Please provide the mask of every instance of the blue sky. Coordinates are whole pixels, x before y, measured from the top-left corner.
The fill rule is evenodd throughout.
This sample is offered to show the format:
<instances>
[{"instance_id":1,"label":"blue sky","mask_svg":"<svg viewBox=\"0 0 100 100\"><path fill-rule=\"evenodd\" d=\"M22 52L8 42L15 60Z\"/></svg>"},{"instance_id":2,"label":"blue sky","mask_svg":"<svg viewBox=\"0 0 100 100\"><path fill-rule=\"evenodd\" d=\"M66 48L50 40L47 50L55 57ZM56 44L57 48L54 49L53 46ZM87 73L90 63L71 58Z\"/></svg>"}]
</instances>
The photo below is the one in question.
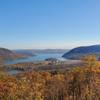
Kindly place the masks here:
<instances>
[{"instance_id":1,"label":"blue sky","mask_svg":"<svg viewBox=\"0 0 100 100\"><path fill-rule=\"evenodd\" d=\"M22 49L28 48L26 49L43 48L72 48L77 46L84 45L100 44L100 0L0 0L0 45L1 47L5 47L11 49Z\"/></svg>"}]
</instances>

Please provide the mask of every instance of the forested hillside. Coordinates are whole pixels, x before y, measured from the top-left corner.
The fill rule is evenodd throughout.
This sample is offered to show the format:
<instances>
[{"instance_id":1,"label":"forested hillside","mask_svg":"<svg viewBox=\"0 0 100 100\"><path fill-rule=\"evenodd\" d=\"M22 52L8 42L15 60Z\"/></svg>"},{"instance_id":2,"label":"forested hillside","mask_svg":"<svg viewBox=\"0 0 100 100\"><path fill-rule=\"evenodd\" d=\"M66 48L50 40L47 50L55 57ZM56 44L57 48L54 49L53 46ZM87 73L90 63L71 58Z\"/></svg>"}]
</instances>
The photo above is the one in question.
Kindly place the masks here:
<instances>
[{"instance_id":1,"label":"forested hillside","mask_svg":"<svg viewBox=\"0 0 100 100\"><path fill-rule=\"evenodd\" d=\"M17 53L11 50L4 48L0 48L0 62L2 62L6 60L14 59L21 58L25 57L25 55Z\"/></svg>"},{"instance_id":2,"label":"forested hillside","mask_svg":"<svg viewBox=\"0 0 100 100\"><path fill-rule=\"evenodd\" d=\"M68 52L66 52L63 56L64 58L71 59L79 59L84 56L93 54L97 56L98 59L100 59L100 45L94 45L90 46L84 46L78 47L73 49Z\"/></svg>"}]
</instances>

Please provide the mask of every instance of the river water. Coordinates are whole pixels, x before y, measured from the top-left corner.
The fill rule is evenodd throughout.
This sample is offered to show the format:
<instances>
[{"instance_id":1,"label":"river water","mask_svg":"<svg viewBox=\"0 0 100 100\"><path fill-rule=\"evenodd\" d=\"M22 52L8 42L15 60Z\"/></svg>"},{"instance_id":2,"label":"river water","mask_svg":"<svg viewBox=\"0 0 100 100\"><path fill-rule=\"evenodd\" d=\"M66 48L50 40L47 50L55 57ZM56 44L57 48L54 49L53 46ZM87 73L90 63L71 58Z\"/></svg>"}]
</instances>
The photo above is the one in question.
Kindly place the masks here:
<instances>
[{"instance_id":1,"label":"river water","mask_svg":"<svg viewBox=\"0 0 100 100\"><path fill-rule=\"evenodd\" d=\"M63 53L41 53L39 54L38 54L35 56L25 58L13 60L9 60L5 61L5 64L13 64L25 62L34 62L43 61L48 58L56 58L60 60L64 60L66 59L62 58Z\"/></svg>"},{"instance_id":2,"label":"river water","mask_svg":"<svg viewBox=\"0 0 100 100\"><path fill-rule=\"evenodd\" d=\"M65 59L62 57L63 53L41 53L36 56L34 56L26 58L13 60L9 60L5 61L5 65L9 65L18 63L31 62L36 62L43 61L48 58L54 58L58 59L62 61L66 61L67 64L74 64L78 62L77 60L71 60ZM13 70L8 70L7 73L11 75L17 74L22 72L23 71L15 70L11 69Z\"/></svg>"}]
</instances>

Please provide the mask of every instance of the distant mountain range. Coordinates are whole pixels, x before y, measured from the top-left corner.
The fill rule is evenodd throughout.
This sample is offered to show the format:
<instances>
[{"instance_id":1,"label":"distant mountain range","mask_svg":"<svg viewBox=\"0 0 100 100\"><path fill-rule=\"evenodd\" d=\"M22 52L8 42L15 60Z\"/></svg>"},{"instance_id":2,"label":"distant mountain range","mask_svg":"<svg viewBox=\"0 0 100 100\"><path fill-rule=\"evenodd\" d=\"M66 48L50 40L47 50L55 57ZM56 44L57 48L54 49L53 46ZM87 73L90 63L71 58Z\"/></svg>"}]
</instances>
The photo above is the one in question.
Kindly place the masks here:
<instances>
[{"instance_id":1,"label":"distant mountain range","mask_svg":"<svg viewBox=\"0 0 100 100\"><path fill-rule=\"evenodd\" d=\"M75 48L69 51L70 50L64 49L28 49L30 50L26 49L14 50L4 49L6 48L0 48L0 61L4 59L12 59L21 58L25 57L38 55L40 53L60 53L64 54L63 57L67 59L79 59L84 56L87 55L93 54L97 56L98 59L100 59L100 45L95 45L91 46L83 46Z\"/></svg>"},{"instance_id":2,"label":"distant mountain range","mask_svg":"<svg viewBox=\"0 0 100 100\"><path fill-rule=\"evenodd\" d=\"M15 52L19 54L22 54L28 56L35 56L36 55L33 50L29 50L25 49L26 50L22 49L20 50L12 50Z\"/></svg>"},{"instance_id":3,"label":"distant mountain range","mask_svg":"<svg viewBox=\"0 0 100 100\"><path fill-rule=\"evenodd\" d=\"M96 55L99 60L100 58L100 45L94 45L92 46L84 46L75 48L64 54L63 57L67 59L79 59L84 56L87 55L91 55L92 54Z\"/></svg>"},{"instance_id":4,"label":"distant mountain range","mask_svg":"<svg viewBox=\"0 0 100 100\"><path fill-rule=\"evenodd\" d=\"M14 52L28 55L32 56L37 55L40 53L62 53L62 54L66 52L67 51L69 50L63 49L20 49L18 50L14 50Z\"/></svg>"},{"instance_id":5,"label":"distant mountain range","mask_svg":"<svg viewBox=\"0 0 100 100\"><path fill-rule=\"evenodd\" d=\"M32 49L28 50L28 49L23 50L25 49L19 50L11 50L4 48L0 48L0 61L9 59L10 61L10 59L23 58L25 57L38 55L40 53L62 53L62 54L66 52L68 50L60 49L41 49L43 50L39 49Z\"/></svg>"}]
</instances>

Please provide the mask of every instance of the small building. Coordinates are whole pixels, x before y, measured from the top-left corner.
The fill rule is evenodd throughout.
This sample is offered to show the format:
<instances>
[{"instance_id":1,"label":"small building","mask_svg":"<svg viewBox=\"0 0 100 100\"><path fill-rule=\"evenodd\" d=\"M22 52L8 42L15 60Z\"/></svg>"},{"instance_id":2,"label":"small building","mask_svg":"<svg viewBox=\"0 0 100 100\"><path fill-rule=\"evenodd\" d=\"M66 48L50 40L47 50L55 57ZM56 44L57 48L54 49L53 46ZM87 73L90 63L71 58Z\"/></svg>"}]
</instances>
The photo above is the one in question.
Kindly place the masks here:
<instances>
[{"instance_id":1,"label":"small building","mask_svg":"<svg viewBox=\"0 0 100 100\"><path fill-rule=\"evenodd\" d=\"M48 58L44 60L46 61L50 64L60 64L61 62L61 61L55 58Z\"/></svg>"}]
</instances>

